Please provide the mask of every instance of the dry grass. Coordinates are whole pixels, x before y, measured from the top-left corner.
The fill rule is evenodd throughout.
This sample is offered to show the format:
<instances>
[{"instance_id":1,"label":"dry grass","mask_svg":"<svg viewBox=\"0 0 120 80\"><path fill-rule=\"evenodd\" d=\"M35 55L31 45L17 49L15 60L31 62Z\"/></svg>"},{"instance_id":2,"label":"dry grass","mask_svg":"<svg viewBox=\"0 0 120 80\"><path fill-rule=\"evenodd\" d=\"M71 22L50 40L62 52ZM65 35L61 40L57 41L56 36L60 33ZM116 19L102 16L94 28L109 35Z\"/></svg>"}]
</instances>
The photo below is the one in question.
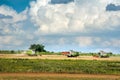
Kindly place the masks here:
<instances>
[{"instance_id":1,"label":"dry grass","mask_svg":"<svg viewBox=\"0 0 120 80\"><path fill-rule=\"evenodd\" d=\"M114 56L107 58L96 58L92 56L83 56L73 57L69 57L62 55L49 55L35 56L29 56L25 54L0 54L0 58L16 58L20 59L18 58L23 59L50 59L63 60L69 59L72 60L102 60L115 61L120 61L120 56Z\"/></svg>"}]
</instances>

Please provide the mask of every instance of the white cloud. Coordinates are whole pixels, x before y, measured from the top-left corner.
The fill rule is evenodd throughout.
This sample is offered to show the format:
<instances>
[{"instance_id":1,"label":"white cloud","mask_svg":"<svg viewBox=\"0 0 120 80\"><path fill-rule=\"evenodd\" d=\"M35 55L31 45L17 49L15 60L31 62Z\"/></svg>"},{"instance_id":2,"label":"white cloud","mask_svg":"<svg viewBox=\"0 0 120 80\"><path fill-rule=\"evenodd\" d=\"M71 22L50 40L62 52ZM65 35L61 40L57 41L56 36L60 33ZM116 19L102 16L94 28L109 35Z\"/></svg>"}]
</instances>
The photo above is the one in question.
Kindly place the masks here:
<instances>
[{"instance_id":1,"label":"white cloud","mask_svg":"<svg viewBox=\"0 0 120 80\"><path fill-rule=\"evenodd\" d=\"M26 20L27 19L26 12L27 14L27 9L24 11L18 14L16 11L9 7L4 5L3 5L1 6L0 7L0 14L2 14L6 16L11 16L13 18L11 19L3 19L4 22L9 23L14 23L20 21Z\"/></svg>"},{"instance_id":2,"label":"white cloud","mask_svg":"<svg viewBox=\"0 0 120 80\"><path fill-rule=\"evenodd\" d=\"M120 39L112 39L104 41L102 45L108 47L108 46L111 47L118 47L119 49L120 45L119 47L120 43Z\"/></svg>"},{"instance_id":3,"label":"white cloud","mask_svg":"<svg viewBox=\"0 0 120 80\"><path fill-rule=\"evenodd\" d=\"M78 46L84 47L92 45L93 41L91 37L79 37L75 39L77 40L75 41L80 45Z\"/></svg>"},{"instance_id":4,"label":"white cloud","mask_svg":"<svg viewBox=\"0 0 120 80\"><path fill-rule=\"evenodd\" d=\"M23 44L23 41L21 40L16 39L16 37L14 36L0 36L0 44L4 44L4 46L7 45L11 45L18 46Z\"/></svg>"},{"instance_id":5,"label":"white cloud","mask_svg":"<svg viewBox=\"0 0 120 80\"><path fill-rule=\"evenodd\" d=\"M119 44L120 46L120 39L118 38L109 38L95 37L89 37L91 36L87 37L83 36L82 37L78 37L74 38L74 43L78 44L81 48L84 47L97 47L95 48L100 50L101 47L101 50L109 49L113 50L111 49L116 48L116 51L119 47L120 48Z\"/></svg>"},{"instance_id":6,"label":"white cloud","mask_svg":"<svg viewBox=\"0 0 120 80\"><path fill-rule=\"evenodd\" d=\"M18 13L14 10L11 8L7 6L0 6L0 14L7 16L11 16L13 18L5 18L0 19L0 47L6 47L6 46L10 47L14 47L18 46L23 49L23 46L29 45L33 43L41 43L46 45L44 46L48 46L53 49L57 46L59 47L63 46L65 48L63 49L79 48L93 48L98 49L97 48L101 49L106 48L104 49L109 49L110 46L117 47L119 48L120 42L119 38L113 37L113 34L109 37L105 36L109 34L109 31L114 33L114 31L118 31L120 25L119 20L120 22L120 11L113 12L109 12L105 11L105 8L109 3L120 4L120 0L75 0L75 2L73 2L66 4L49 4L50 0L38 0L35 2L31 2L31 4L30 9L27 9L20 13ZM33 23L32 23L28 20L30 19ZM67 44L67 48L66 47Z\"/></svg>"},{"instance_id":7,"label":"white cloud","mask_svg":"<svg viewBox=\"0 0 120 80\"><path fill-rule=\"evenodd\" d=\"M119 20L120 22L120 12L107 12L105 11L105 7L106 7L108 3L115 2L119 2L118 0L114 1L115 0L91 0L93 1L85 0L74 0L76 1L68 4L58 4L52 5L54 4L49 4L49 1L51 0L37 0L37 2L31 3L30 15L31 15L32 22L39 27L38 31L35 33L40 34L45 34L43 35L52 34L67 34L71 33L73 34L78 33L91 32L97 29L98 30L113 30L120 25ZM112 23L114 24L109 24Z\"/></svg>"},{"instance_id":8,"label":"white cloud","mask_svg":"<svg viewBox=\"0 0 120 80\"><path fill-rule=\"evenodd\" d=\"M21 37L22 38L21 36L23 36L27 35L27 33L25 34L24 30L22 30L23 24L23 23L27 18L28 14L27 16L28 9L27 9L20 13L17 13L16 11L9 7L4 5L0 6L0 14L7 16L9 16L12 18L4 18L0 19L0 44L4 47L8 47L6 46L12 45L10 47L14 46L18 46L23 44L23 40L19 38Z\"/></svg>"},{"instance_id":9,"label":"white cloud","mask_svg":"<svg viewBox=\"0 0 120 80\"><path fill-rule=\"evenodd\" d=\"M11 18L6 19L8 18L3 19L5 18L1 19L0 20L0 29L2 29L2 33L5 34L16 34L21 33L20 27L21 29L22 26L22 22L26 20L27 19L27 15L28 9L27 9L22 12L18 14L16 11L9 7L7 6L4 5L0 6L0 14L7 16L11 16Z\"/></svg>"},{"instance_id":10,"label":"white cloud","mask_svg":"<svg viewBox=\"0 0 120 80\"><path fill-rule=\"evenodd\" d=\"M13 37L11 36L0 36L0 44L7 44L11 43Z\"/></svg>"},{"instance_id":11,"label":"white cloud","mask_svg":"<svg viewBox=\"0 0 120 80\"><path fill-rule=\"evenodd\" d=\"M103 38L100 35L102 34L92 34L92 32L98 32L96 31L103 33L101 32L111 31L117 29L120 25L119 20L120 22L120 13L119 11L115 12L109 12L105 11L106 9L107 4L119 2L118 0L90 0L75 0L75 2L72 2L68 4L56 4L54 5L49 3L50 0L45 0L43 1L37 0L37 2L31 3L31 7L30 11L31 19L34 24L38 26L38 30L36 32L37 35L44 35L42 36L50 35L54 35L50 38L43 38L39 39L39 41L48 44L64 44L62 45L73 44L78 45L81 47L86 47L90 46L97 47L102 47L104 42L107 45L109 45L108 40ZM66 35L76 35L72 38L68 37L62 37ZM58 34L60 35L64 35L62 36L57 38L53 38ZM87 36L87 37L83 35L85 32ZM90 34L94 36L88 36L90 35L88 34ZM77 36L79 35L82 35L81 37ZM48 39L49 40L49 42L47 43ZM97 35L98 36L95 36L93 35ZM45 4L42 4L43 3Z\"/></svg>"},{"instance_id":12,"label":"white cloud","mask_svg":"<svg viewBox=\"0 0 120 80\"><path fill-rule=\"evenodd\" d=\"M95 46L97 44L101 43L103 41L102 38L98 37L94 37L86 36L79 36L81 37L76 37L74 38L74 42L80 46L81 47Z\"/></svg>"},{"instance_id":13,"label":"white cloud","mask_svg":"<svg viewBox=\"0 0 120 80\"><path fill-rule=\"evenodd\" d=\"M112 43L111 47L113 45L115 47L119 47L120 45L120 39L114 39L113 41L112 39Z\"/></svg>"}]
</instances>

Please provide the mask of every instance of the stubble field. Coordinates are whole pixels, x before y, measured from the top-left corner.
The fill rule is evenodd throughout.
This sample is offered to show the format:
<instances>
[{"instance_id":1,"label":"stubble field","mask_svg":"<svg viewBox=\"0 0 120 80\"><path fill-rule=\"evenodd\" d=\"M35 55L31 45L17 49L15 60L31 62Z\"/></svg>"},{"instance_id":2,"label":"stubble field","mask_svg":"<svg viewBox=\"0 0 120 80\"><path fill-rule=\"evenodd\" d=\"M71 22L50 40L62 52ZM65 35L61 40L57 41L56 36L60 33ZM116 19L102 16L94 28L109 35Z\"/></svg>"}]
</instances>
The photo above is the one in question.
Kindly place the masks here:
<instances>
[{"instance_id":1,"label":"stubble field","mask_svg":"<svg viewBox=\"0 0 120 80\"><path fill-rule=\"evenodd\" d=\"M35 56L29 56L25 54L0 54L0 58L6 58L10 59L8 58L17 59L51 59L55 60L53 59L58 60L102 60L115 61L120 61L120 56L112 56L108 58L98 58L91 56L83 56L73 57L69 57L62 55L49 55Z\"/></svg>"}]
</instances>

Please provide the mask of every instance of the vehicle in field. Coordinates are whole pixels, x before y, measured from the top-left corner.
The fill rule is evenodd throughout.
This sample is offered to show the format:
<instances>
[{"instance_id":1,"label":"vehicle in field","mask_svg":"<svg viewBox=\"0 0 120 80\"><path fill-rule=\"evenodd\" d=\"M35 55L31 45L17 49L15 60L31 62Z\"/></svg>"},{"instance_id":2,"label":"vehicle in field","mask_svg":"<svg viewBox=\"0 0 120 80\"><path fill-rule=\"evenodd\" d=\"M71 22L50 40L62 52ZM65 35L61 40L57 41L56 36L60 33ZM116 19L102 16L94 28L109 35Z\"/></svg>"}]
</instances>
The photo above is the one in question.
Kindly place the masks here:
<instances>
[{"instance_id":1,"label":"vehicle in field","mask_svg":"<svg viewBox=\"0 0 120 80\"><path fill-rule=\"evenodd\" d=\"M68 57L75 57L79 56L79 53L72 50L71 50L67 52L62 52L62 55L64 55Z\"/></svg>"},{"instance_id":2,"label":"vehicle in field","mask_svg":"<svg viewBox=\"0 0 120 80\"><path fill-rule=\"evenodd\" d=\"M109 58L112 54L112 52L106 52L101 50L101 51L96 54L93 55L93 57L100 58Z\"/></svg>"},{"instance_id":3,"label":"vehicle in field","mask_svg":"<svg viewBox=\"0 0 120 80\"><path fill-rule=\"evenodd\" d=\"M31 50L27 50L26 53L27 55L32 56L36 56L38 55L34 52L36 51Z\"/></svg>"},{"instance_id":4,"label":"vehicle in field","mask_svg":"<svg viewBox=\"0 0 120 80\"><path fill-rule=\"evenodd\" d=\"M109 53L102 51L101 50L98 54L100 58L108 58L110 56Z\"/></svg>"}]
</instances>

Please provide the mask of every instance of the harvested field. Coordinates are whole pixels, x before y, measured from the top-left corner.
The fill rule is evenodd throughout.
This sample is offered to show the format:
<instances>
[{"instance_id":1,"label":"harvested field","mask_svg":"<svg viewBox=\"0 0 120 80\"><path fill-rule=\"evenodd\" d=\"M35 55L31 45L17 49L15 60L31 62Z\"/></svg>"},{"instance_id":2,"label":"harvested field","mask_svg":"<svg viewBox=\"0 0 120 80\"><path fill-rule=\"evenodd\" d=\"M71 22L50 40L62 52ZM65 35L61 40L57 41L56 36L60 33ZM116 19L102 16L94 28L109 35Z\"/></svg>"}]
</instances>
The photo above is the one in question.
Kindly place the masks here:
<instances>
[{"instance_id":1,"label":"harvested field","mask_svg":"<svg viewBox=\"0 0 120 80\"><path fill-rule=\"evenodd\" d=\"M120 80L119 67L120 57L118 56L119 57L101 58L97 58L90 56L82 56L69 58L65 56L61 55L50 55L34 56L30 56L23 54L0 54L1 65L0 72L1 70L0 76L0 80ZM79 67L74 67L77 66L78 66L79 63ZM64 73L65 69L66 71L66 73ZM84 71L82 72L78 73L80 72L78 71ZM71 62L71 64L68 63ZM93 64L94 66L94 67L92 66ZM62 72L63 69L63 73ZM60 70L60 74L59 72ZM102 60L104 61L101 61ZM11 66L8 66L9 65ZM77 71L79 72L76 72ZM57 72L59 73L56 73ZM109 75L110 74L112 75Z\"/></svg>"},{"instance_id":2,"label":"harvested field","mask_svg":"<svg viewBox=\"0 0 120 80\"><path fill-rule=\"evenodd\" d=\"M120 61L120 56L114 56L107 58L98 58L91 56L83 56L73 57L69 57L62 55L49 55L35 56L29 56L25 54L0 54L0 58L16 58L20 59L18 58L23 59L51 59L64 60L68 59L73 60L102 60L115 61Z\"/></svg>"}]
</instances>

